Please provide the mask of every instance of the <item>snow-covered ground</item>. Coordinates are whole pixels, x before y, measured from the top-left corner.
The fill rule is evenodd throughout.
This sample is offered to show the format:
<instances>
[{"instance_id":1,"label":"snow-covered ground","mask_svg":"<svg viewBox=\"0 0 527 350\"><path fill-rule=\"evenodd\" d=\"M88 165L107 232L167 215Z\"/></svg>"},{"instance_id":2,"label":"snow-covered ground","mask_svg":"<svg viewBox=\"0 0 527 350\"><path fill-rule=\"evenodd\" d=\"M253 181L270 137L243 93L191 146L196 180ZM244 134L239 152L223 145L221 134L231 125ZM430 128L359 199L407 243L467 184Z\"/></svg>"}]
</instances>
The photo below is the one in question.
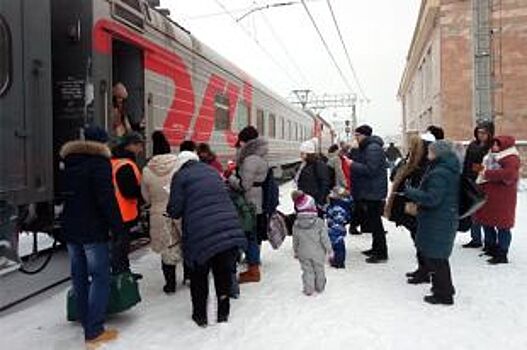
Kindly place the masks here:
<instances>
[{"instance_id":1,"label":"snow-covered ground","mask_svg":"<svg viewBox=\"0 0 527 350\"><path fill-rule=\"evenodd\" d=\"M414 252L408 233L388 225L389 235L390 259L387 264L367 265L359 252L369 247L370 235L347 237L348 257L346 270L327 269L328 287L324 294L309 298L301 293L300 268L292 256L291 241L287 240L279 251L272 251L266 244L263 253L263 281L259 284L243 285L241 299L233 301L230 323L200 329L190 319L190 298L188 287L180 287L175 295L166 297L161 290L162 282L159 258L148 250L136 254L133 262L134 268L146 277L140 282L143 302L130 311L110 319L107 326L117 328L120 332L119 340L107 345L104 349L329 349L527 349L527 336L524 332L527 320L527 192L521 191L518 209L518 225L514 230L509 266L488 266L478 251L461 249L460 244L468 240L468 234L459 234L451 261L454 281L457 291L455 307L425 305L421 299L428 291L430 285L412 286L406 284L404 273L414 268ZM65 320L66 285L63 290L35 305L2 317L0 323L0 349L59 349L70 350L83 348L81 327ZM286 186L282 188L284 194L290 190Z\"/></svg>"}]
</instances>

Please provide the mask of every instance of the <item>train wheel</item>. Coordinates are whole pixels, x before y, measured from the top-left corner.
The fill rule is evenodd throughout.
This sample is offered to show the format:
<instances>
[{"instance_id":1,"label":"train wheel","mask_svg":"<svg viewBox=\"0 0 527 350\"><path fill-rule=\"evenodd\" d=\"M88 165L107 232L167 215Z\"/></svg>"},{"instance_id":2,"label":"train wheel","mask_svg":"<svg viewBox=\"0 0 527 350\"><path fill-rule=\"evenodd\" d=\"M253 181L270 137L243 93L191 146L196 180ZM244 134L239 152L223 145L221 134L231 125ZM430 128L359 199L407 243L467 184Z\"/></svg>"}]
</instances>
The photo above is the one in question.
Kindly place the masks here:
<instances>
[{"instance_id":1,"label":"train wheel","mask_svg":"<svg viewBox=\"0 0 527 350\"><path fill-rule=\"evenodd\" d=\"M45 233L39 232L31 232L27 233L21 233L19 236L19 254L21 258L21 265L19 269L22 273L31 275L36 274L44 270L49 263L57 246L57 240Z\"/></svg>"}]
</instances>

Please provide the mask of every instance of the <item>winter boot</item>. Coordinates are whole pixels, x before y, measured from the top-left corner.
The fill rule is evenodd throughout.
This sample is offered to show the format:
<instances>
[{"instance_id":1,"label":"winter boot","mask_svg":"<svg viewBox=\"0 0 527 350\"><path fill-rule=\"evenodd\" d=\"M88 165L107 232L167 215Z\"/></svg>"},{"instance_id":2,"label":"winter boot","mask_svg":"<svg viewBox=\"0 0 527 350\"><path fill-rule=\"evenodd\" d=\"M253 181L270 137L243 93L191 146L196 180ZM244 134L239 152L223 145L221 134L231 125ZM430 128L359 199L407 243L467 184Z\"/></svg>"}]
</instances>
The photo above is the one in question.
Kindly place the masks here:
<instances>
[{"instance_id":1,"label":"winter boot","mask_svg":"<svg viewBox=\"0 0 527 350\"><path fill-rule=\"evenodd\" d=\"M374 248L360 252L364 255L367 256L373 256L375 253L376 252L372 249Z\"/></svg>"},{"instance_id":2,"label":"winter boot","mask_svg":"<svg viewBox=\"0 0 527 350\"><path fill-rule=\"evenodd\" d=\"M352 235L362 235L362 232L357 229L359 228L350 225L349 230L349 234Z\"/></svg>"},{"instance_id":3,"label":"winter boot","mask_svg":"<svg viewBox=\"0 0 527 350\"><path fill-rule=\"evenodd\" d=\"M165 286L163 287L163 291L167 294L172 294L176 292L176 266L163 263L162 264L162 269L165 280Z\"/></svg>"},{"instance_id":4,"label":"winter boot","mask_svg":"<svg viewBox=\"0 0 527 350\"><path fill-rule=\"evenodd\" d=\"M253 283L260 282L261 277L260 274L260 270L259 265L249 265L248 270L240 274L239 278L239 282L240 284L249 283Z\"/></svg>"},{"instance_id":5,"label":"winter boot","mask_svg":"<svg viewBox=\"0 0 527 350\"><path fill-rule=\"evenodd\" d=\"M434 305L453 305L454 301L452 296L444 296L446 297L440 296L442 297L435 295L429 295L424 297L424 301L427 303Z\"/></svg>"},{"instance_id":6,"label":"winter boot","mask_svg":"<svg viewBox=\"0 0 527 350\"><path fill-rule=\"evenodd\" d=\"M217 322L220 323L228 322L228 318L230 313L230 301L228 296L222 296L218 297L218 311Z\"/></svg>"},{"instance_id":7,"label":"winter boot","mask_svg":"<svg viewBox=\"0 0 527 350\"><path fill-rule=\"evenodd\" d=\"M431 281L430 275L426 273L420 272L419 273L408 279L406 283L414 285L430 283Z\"/></svg>"},{"instance_id":8,"label":"winter boot","mask_svg":"<svg viewBox=\"0 0 527 350\"><path fill-rule=\"evenodd\" d=\"M483 247L483 253L479 255L482 256L490 256L492 257L496 255L497 253L498 247L494 245L485 245L484 249Z\"/></svg>"},{"instance_id":9,"label":"winter boot","mask_svg":"<svg viewBox=\"0 0 527 350\"><path fill-rule=\"evenodd\" d=\"M94 339L86 340L86 345L87 349L92 350L97 349L102 346L109 342L117 339L118 335L118 331L113 329L110 329L106 330Z\"/></svg>"},{"instance_id":10,"label":"winter boot","mask_svg":"<svg viewBox=\"0 0 527 350\"><path fill-rule=\"evenodd\" d=\"M483 246L481 242L477 242L473 240L471 240L471 241L467 243L462 245L463 248L481 248Z\"/></svg>"},{"instance_id":11,"label":"winter boot","mask_svg":"<svg viewBox=\"0 0 527 350\"><path fill-rule=\"evenodd\" d=\"M374 264L383 263L387 262L388 258L387 255L375 254L373 254L365 260L367 262L365 263Z\"/></svg>"},{"instance_id":12,"label":"winter boot","mask_svg":"<svg viewBox=\"0 0 527 350\"><path fill-rule=\"evenodd\" d=\"M488 263L492 265L505 264L509 263L508 262L507 253L499 249L497 249L495 254L492 258L488 260Z\"/></svg>"},{"instance_id":13,"label":"winter boot","mask_svg":"<svg viewBox=\"0 0 527 350\"><path fill-rule=\"evenodd\" d=\"M206 328L208 324L207 318L205 317L198 316L194 314L193 316L192 314L192 319L198 326L202 328Z\"/></svg>"}]
</instances>

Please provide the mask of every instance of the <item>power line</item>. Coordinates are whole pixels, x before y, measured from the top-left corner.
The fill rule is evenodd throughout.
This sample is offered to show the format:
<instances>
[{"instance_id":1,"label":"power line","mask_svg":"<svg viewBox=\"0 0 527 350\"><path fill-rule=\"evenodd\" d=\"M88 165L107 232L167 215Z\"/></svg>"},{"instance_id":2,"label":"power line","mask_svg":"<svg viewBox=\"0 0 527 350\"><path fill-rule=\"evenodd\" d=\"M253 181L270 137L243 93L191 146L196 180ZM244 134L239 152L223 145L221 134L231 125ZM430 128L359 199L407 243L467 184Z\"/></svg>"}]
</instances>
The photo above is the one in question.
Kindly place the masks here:
<instances>
[{"instance_id":1,"label":"power line","mask_svg":"<svg viewBox=\"0 0 527 350\"><path fill-rule=\"evenodd\" d=\"M362 87L359 79L355 69L352 63L348 50L347 45L346 45L337 20L332 6L330 0L326 0L328 6L331 13L332 18L337 31L347 59L347 61L352 72L354 79L363 99L368 100L368 99Z\"/></svg>"},{"instance_id":2,"label":"power line","mask_svg":"<svg viewBox=\"0 0 527 350\"><path fill-rule=\"evenodd\" d=\"M315 20L305 2L305 0L301 0L301 2L306 12L318 34L327 52L331 59L341 78L350 92L353 92L353 87L352 89L351 85L338 64L325 39L324 38Z\"/></svg>"},{"instance_id":3,"label":"power line","mask_svg":"<svg viewBox=\"0 0 527 350\"><path fill-rule=\"evenodd\" d=\"M261 13L262 18L263 18L265 23L269 29L275 40L279 45L299 75L305 85L309 85L308 80L300 68L298 64L291 54L287 47L278 35L268 18L264 13ZM256 1L253 2L258 5Z\"/></svg>"},{"instance_id":4,"label":"power line","mask_svg":"<svg viewBox=\"0 0 527 350\"><path fill-rule=\"evenodd\" d=\"M217 5L221 7L226 14L228 14L235 23L240 26L244 33L255 42L260 49L267 55L276 66L282 70L295 85L300 86L300 85L296 78L293 77L288 70L281 65L274 57L270 52L266 50L254 36L242 25L238 22L236 18L226 7L222 2L218 0L214 0L217 4Z\"/></svg>"}]
</instances>

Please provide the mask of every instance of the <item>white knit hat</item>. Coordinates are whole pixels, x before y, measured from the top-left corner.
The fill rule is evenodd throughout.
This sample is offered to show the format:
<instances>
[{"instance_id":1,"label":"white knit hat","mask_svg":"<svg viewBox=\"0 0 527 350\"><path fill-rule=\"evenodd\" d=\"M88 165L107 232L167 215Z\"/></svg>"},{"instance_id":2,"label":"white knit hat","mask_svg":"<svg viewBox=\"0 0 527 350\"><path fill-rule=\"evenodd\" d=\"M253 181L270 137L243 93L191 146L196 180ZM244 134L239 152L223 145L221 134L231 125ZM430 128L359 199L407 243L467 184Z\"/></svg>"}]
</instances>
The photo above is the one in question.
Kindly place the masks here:
<instances>
[{"instance_id":1,"label":"white knit hat","mask_svg":"<svg viewBox=\"0 0 527 350\"><path fill-rule=\"evenodd\" d=\"M294 200L294 202L295 208L298 213L317 213L317 207L314 198L306 194L302 193L301 194L297 196Z\"/></svg>"},{"instance_id":2,"label":"white knit hat","mask_svg":"<svg viewBox=\"0 0 527 350\"><path fill-rule=\"evenodd\" d=\"M423 133L420 137L423 141L430 142L432 143L436 141L436 137L430 132Z\"/></svg>"},{"instance_id":3,"label":"white knit hat","mask_svg":"<svg viewBox=\"0 0 527 350\"><path fill-rule=\"evenodd\" d=\"M312 154L316 153L316 147L313 141L311 140L310 140L302 143L300 147L300 152L303 153L308 154Z\"/></svg>"}]
</instances>

